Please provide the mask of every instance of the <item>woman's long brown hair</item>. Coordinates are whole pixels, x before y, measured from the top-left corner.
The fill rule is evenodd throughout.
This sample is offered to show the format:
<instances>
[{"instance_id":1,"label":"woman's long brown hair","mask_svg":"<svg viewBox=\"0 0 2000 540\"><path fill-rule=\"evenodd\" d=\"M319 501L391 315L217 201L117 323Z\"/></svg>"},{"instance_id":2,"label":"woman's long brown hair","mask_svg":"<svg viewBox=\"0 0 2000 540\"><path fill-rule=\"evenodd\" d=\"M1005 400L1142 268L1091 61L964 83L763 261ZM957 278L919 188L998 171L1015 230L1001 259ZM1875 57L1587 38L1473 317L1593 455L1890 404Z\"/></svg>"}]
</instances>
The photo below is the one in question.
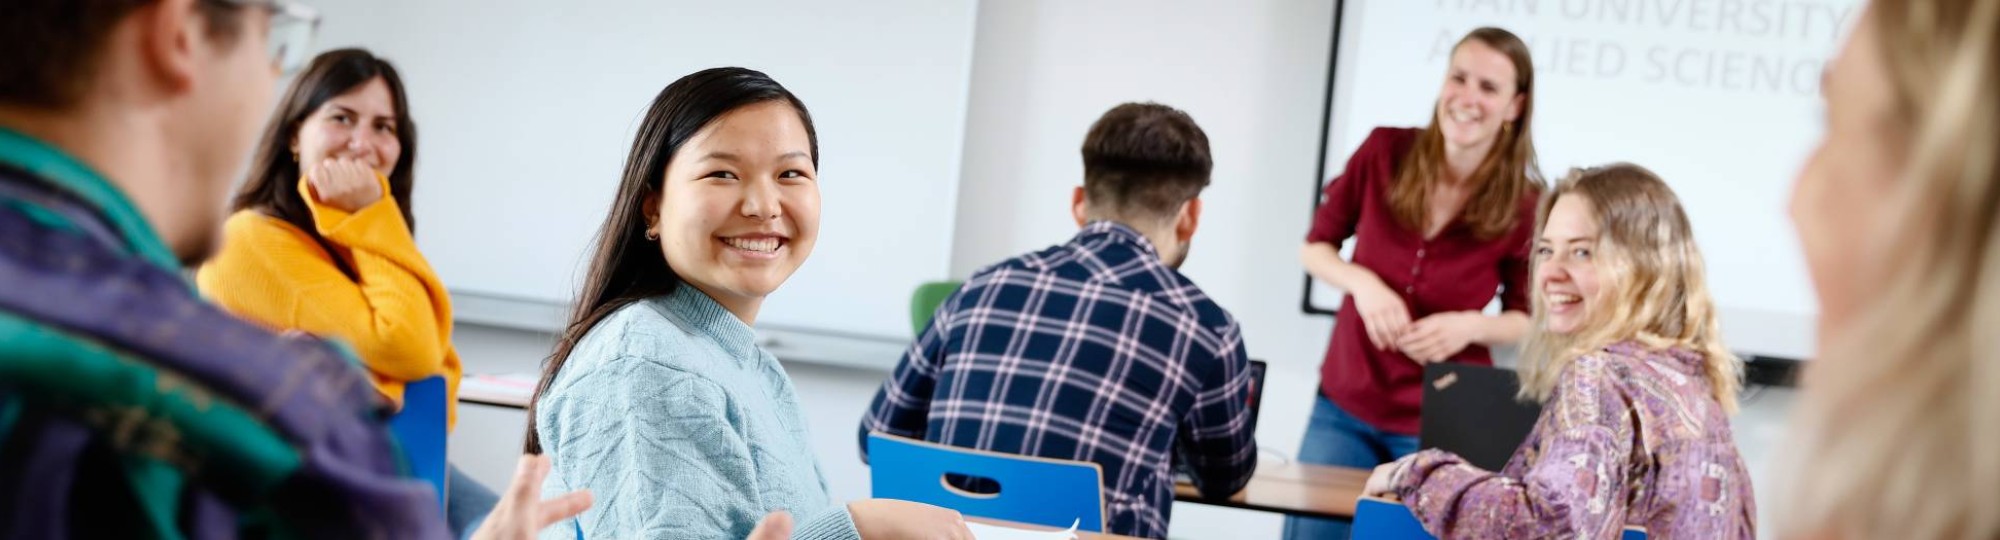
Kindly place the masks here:
<instances>
[{"instance_id":1,"label":"woman's long brown hair","mask_svg":"<svg viewBox=\"0 0 2000 540\"><path fill-rule=\"evenodd\" d=\"M1533 113L1534 70L1528 46L1508 30L1483 26L1472 31L1453 48L1454 52L1474 40L1508 56L1516 71L1516 91L1523 99L1519 117L1503 126L1493 147L1469 180L1475 187L1459 218L1472 228L1476 237L1489 240L1504 235L1520 222L1521 200L1544 187L1530 130ZM1427 229L1429 197L1435 185L1445 180L1445 154L1443 137L1434 105L1432 119L1398 167L1397 177L1388 194L1391 210L1398 222L1410 230L1423 234Z\"/></svg>"}]
</instances>

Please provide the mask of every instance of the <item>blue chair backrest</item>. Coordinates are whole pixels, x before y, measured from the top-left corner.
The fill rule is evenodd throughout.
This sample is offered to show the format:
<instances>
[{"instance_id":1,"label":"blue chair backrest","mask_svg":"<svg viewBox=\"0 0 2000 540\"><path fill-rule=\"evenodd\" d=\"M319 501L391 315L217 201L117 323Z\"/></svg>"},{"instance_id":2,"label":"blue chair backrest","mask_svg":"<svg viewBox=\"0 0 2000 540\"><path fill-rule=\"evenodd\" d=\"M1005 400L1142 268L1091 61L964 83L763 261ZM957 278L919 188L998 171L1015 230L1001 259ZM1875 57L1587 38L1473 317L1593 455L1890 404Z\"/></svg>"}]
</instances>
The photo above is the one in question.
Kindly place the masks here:
<instances>
[{"instance_id":1,"label":"blue chair backrest","mask_svg":"<svg viewBox=\"0 0 2000 540\"><path fill-rule=\"evenodd\" d=\"M404 385L403 409L389 419L390 428L397 438L411 466L412 474L432 485L436 491L438 502L442 509L446 497L448 417L447 388L443 377L432 377Z\"/></svg>"},{"instance_id":2,"label":"blue chair backrest","mask_svg":"<svg viewBox=\"0 0 2000 540\"><path fill-rule=\"evenodd\" d=\"M1362 497L1357 502L1351 537L1386 540L1435 540L1436 537L1425 531L1417 518L1403 505L1397 502L1373 497ZM1620 540L1646 540L1647 536L1643 529L1628 527L1623 532Z\"/></svg>"},{"instance_id":3,"label":"blue chair backrest","mask_svg":"<svg viewBox=\"0 0 2000 540\"><path fill-rule=\"evenodd\" d=\"M1077 525L1080 530L1103 533L1104 508L1100 466L1092 463L1003 454L954 447L871 432L868 442L873 497L906 500L953 509L970 516L1061 528ZM947 474L989 479L998 485L998 493L984 494L967 492L946 483Z\"/></svg>"}]
</instances>

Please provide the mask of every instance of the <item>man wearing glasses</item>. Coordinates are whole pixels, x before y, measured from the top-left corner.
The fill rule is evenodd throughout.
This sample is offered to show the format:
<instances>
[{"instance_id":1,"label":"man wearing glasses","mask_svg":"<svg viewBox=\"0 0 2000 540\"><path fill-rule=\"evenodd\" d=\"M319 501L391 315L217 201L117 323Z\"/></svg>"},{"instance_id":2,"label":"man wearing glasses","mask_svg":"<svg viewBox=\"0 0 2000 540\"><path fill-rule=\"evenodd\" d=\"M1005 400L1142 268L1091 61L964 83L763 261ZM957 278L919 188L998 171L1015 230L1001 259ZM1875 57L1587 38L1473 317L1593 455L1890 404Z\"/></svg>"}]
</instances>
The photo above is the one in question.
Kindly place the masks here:
<instances>
[{"instance_id":1,"label":"man wearing glasses","mask_svg":"<svg viewBox=\"0 0 2000 540\"><path fill-rule=\"evenodd\" d=\"M356 538L439 538L447 535L440 509L425 483L400 477L399 459L382 424L381 401L348 355L314 338L275 335L224 314L198 298L180 270L214 252L226 211L224 203L263 122L281 72L304 64L318 17L303 5L271 0L6 0L0 11L0 538L200 538L288 536ZM588 506L588 494L536 501L545 462L525 460L515 482L476 538L523 538Z\"/></svg>"}]
</instances>

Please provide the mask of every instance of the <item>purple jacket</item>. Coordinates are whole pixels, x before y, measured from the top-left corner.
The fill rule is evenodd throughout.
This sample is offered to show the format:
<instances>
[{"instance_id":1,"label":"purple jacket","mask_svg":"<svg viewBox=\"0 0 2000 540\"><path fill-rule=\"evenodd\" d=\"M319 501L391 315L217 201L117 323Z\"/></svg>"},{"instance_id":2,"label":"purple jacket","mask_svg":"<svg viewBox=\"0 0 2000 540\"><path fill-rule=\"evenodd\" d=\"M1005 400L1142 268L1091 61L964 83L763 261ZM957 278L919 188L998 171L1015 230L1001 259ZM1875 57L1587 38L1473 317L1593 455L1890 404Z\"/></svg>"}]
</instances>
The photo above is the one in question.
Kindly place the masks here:
<instances>
[{"instance_id":1,"label":"purple jacket","mask_svg":"<svg viewBox=\"0 0 2000 540\"><path fill-rule=\"evenodd\" d=\"M1750 477L1736 448L1727 415L1713 396L1701 354L1685 350L1651 351L1626 341L1577 359L1564 369L1535 427L1501 473L1480 470L1447 451L1427 450L1406 457L1394 490L1430 532L1442 538L1617 538L1624 526L1644 527L1653 539L1754 539L1755 514Z\"/></svg>"}]
</instances>

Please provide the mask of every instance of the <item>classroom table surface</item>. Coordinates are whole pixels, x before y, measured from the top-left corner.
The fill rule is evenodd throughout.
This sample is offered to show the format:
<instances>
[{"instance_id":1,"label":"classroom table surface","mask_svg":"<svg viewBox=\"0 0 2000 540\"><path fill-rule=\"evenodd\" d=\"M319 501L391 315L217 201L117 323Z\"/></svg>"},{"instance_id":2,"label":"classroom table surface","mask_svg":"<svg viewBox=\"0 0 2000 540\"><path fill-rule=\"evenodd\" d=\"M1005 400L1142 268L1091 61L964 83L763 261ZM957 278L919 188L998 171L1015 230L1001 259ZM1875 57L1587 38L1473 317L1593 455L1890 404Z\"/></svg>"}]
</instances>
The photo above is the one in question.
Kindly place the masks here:
<instances>
[{"instance_id":1,"label":"classroom table surface","mask_svg":"<svg viewBox=\"0 0 2000 540\"><path fill-rule=\"evenodd\" d=\"M1191 484L1176 484L1175 497L1178 501L1280 513L1295 516L1351 520L1357 500L1371 471L1364 469L1303 464L1295 462L1279 462L1264 456L1247 487L1223 501L1203 499ZM535 383L533 374L511 374L503 376L483 375L467 378L460 388L460 401L503 407L525 408Z\"/></svg>"},{"instance_id":2,"label":"classroom table surface","mask_svg":"<svg viewBox=\"0 0 2000 540\"><path fill-rule=\"evenodd\" d=\"M1204 500L1190 483L1176 483L1175 500L1204 504L1273 512L1302 517L1313 517L1351 521L1359 497L1372 470L1307 464L1293 462L1277 463L1265 458L1261 460L1252 478L1243 490L1224 500Z\"/></svg>"}]
</instances>

